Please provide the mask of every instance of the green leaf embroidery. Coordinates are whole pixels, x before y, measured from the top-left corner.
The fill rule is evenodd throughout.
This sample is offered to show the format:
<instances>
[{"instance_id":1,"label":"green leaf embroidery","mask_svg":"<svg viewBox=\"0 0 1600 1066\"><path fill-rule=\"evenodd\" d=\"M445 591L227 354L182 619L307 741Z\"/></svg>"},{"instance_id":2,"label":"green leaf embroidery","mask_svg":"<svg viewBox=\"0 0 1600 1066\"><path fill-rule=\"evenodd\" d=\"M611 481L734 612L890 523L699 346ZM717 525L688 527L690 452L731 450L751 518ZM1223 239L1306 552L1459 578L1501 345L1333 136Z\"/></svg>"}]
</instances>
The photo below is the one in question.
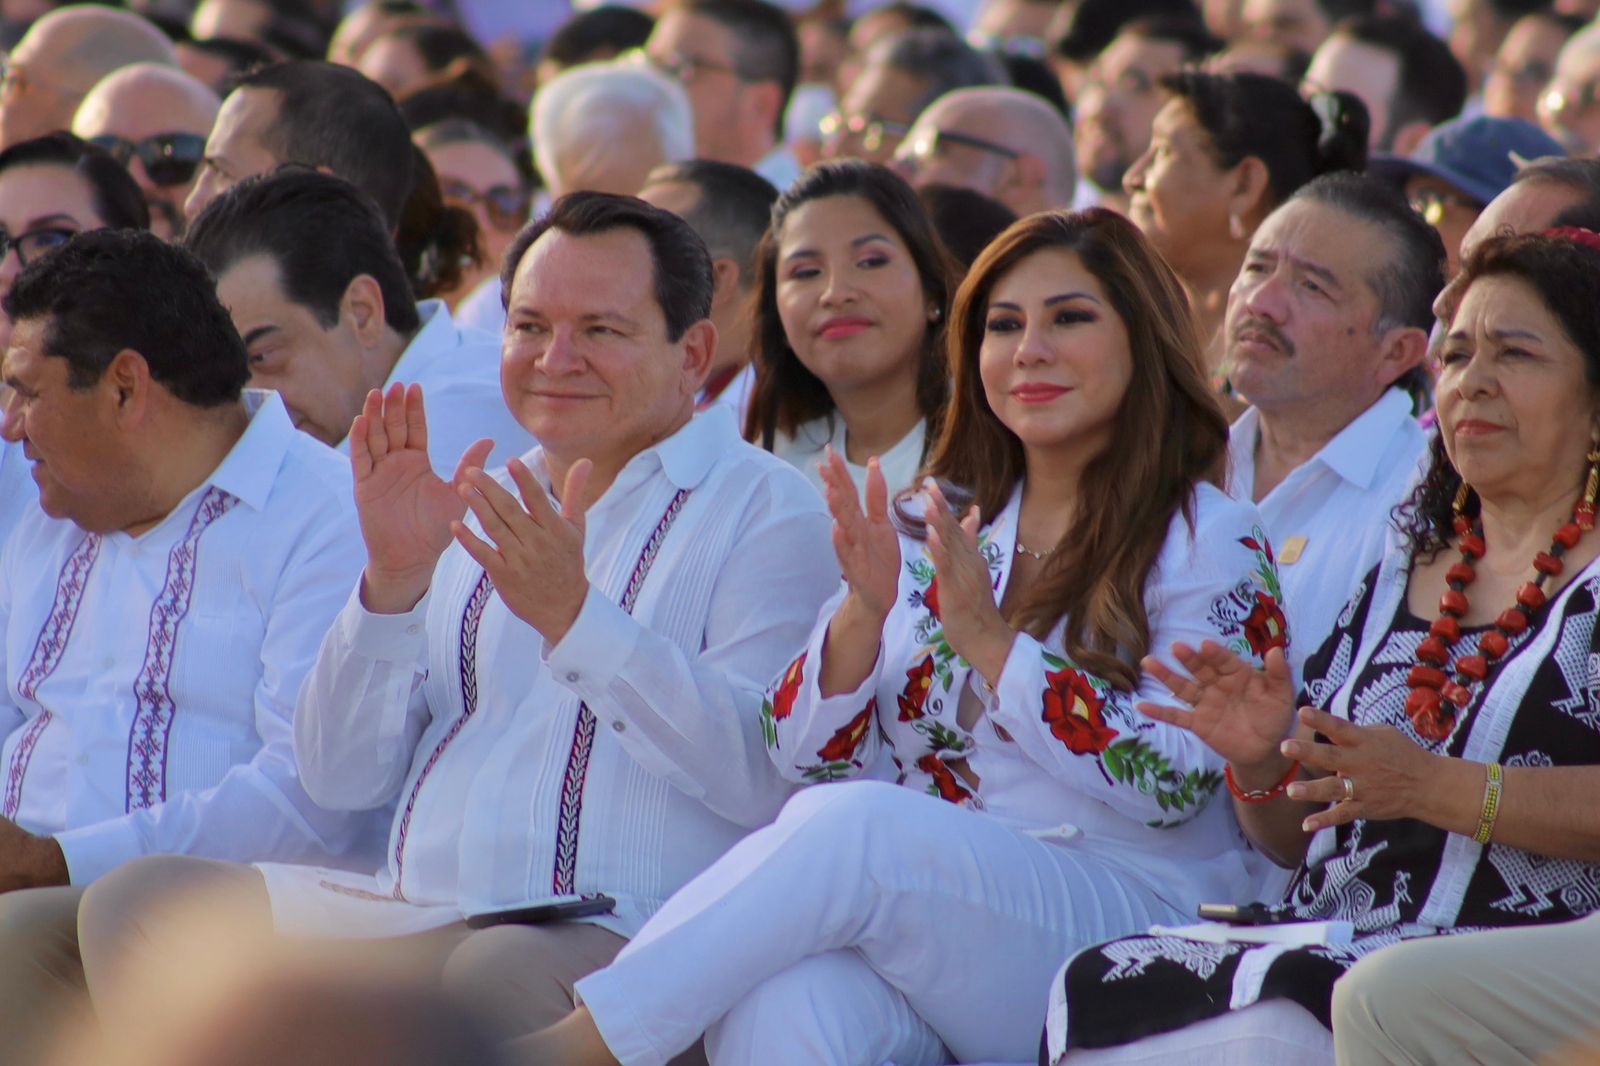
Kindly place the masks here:
<instances>
[{"instance_id":1,"label":"green leaf embroidery","mask_svg":"<svg viewBox=\"0 0 1600 1066\"><path fill-rule=\"evenodd\" d=\"M1213 795L1221 782L1221 775L1214 771L1192 771L1181 775L1173 768L1169 759L1144 741L1130 738L1113 742L1101 755L1102 764L1115 782L1133 787L1143 794L1152 796L1162 812L1198 811ZM1160 820L1148 823L1152 827L1165 828L1180 824L1185 818L1172 821Z\"/></svg>"}]
</instances>

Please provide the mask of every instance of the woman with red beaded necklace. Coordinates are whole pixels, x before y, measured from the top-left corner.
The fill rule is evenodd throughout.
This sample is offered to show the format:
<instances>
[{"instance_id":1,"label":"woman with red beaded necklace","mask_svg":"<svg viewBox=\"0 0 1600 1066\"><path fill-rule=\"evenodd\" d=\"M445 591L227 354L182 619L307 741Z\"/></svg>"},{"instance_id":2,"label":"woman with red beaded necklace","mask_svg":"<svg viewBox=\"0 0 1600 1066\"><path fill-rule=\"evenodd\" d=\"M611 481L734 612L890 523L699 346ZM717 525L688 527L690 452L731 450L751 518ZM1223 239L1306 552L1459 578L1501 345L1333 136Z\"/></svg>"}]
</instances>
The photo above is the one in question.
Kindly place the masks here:
<instances>
[{"instance_id":1,"label":"woman with red beaded necklace","mask_svg":"<svg viewBox=\"0 0 1600 1066\"><path fill-rule=\"evenodd\" d=\"M1600 237L1586 230L1487 241L1467 262L1441 360L1437 397L1440 429L1428 469L1410 502L1398 509L1389 553L1359 586L1327 642L1308 664L1298 702L1280 656L1257 671L1215 644L1173 650L1192 678L1145 661L1191 709L1142 708L1159 720L1190 729L1229 761L1227 776L1241 824L1255 845L1297 871L1278 910L1286 920L1351 922L1354 940L1289 948L1200 945L1157 936L1124 939L1077 955L1063 971L1049 1022L1050 1061L1069 1065L1128 1061L1121 1056L1185 1054L1202 1062L1223 1046L1238 1055L1259 1032L1302 1051L1298 1061L1331 1061L1328 1015L1333 981L1360 957L1401 940L1438 933L1563 921L1600 911L1600 826L1592 799L1600 780L1600 562L1600 537L1592 533L1600 473Z\"/></svg>"}]
</instances>

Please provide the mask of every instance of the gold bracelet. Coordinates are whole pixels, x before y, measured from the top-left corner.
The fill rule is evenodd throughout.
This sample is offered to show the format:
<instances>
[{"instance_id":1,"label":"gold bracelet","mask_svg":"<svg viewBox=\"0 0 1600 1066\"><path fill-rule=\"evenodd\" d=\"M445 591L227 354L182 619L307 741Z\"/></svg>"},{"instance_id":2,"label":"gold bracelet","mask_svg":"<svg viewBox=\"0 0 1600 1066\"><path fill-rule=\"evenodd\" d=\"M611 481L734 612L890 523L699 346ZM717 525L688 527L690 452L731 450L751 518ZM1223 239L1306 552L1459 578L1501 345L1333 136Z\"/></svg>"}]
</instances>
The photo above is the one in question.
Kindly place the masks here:
<instances>
[{"instance_id":1,"label":"gold bracelet","mask_svg":"<svg viewBox=\"0 0 1600 1066\"><path fill-rule=\"evenodd\" d=\"M1473 839L1476 844L1483 845L1489 843L1500 808L1503 779L1503 770L1499 763L1490 763L1487 768L1487 777L1479 825Z\"/></svg>"}]
</instances>

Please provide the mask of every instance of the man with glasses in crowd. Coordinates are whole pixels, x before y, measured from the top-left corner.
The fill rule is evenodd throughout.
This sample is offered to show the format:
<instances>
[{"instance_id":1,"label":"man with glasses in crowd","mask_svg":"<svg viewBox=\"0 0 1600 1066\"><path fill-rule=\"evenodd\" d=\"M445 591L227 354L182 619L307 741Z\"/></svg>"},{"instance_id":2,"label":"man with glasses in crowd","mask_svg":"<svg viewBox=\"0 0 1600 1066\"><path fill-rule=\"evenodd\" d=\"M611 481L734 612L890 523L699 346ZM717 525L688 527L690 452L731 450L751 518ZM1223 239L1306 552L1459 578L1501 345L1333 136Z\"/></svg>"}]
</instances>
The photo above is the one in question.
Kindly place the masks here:
<instances>
[{"instance_id":1,"label":"man with glasses in crowd","mask_svg":"<svg viewBox=\"0 0 1600 1066\"><path fill-rule=\"evenodd\" d=\"M190 190L222 100L207 85L178 68L145 63L122 68L98 82L81 103L72 122L72 133L104 148L127 167L143 193L151 212L151 232L168 241L183 235L183 203Z\"/></svg>"},{"instance_id":2,"label":"man with glasses in crowd","mask_svg":"<svg viewBox=\"0 0 1600 1066\"><path fill-rule=\"evenodd\" d=\"M786 12L761 0L673 0L659 19L642 54L651 63L675 77L686 89L694 112L696 156L753 168L781 191L799 175L799 163L782 143L784 115L798 76L799 53L797 37Z\"/></svg>"},{"instance_id":3,"label":"man with glasses in crowd","mask_svg":"<svg viewBox=\"0 0 1600 1066\"><path fill-rule=\"evenodd\" d=\"M895 165L915 186L947 185L974 190L1004 204L1020 217L1039 211L1070 207L1073 202L1076 178L1073 134L1061 113L1037 95L1009 87L981 87L946 94L922 112L896 154Z\"/></svg>"},{"instance_id":4,"label":"man with glasses in crowd","mask_svg":"<svg viewBox=\"0 0 1600 1066\"><path fill-rule=\"evenodd\" d=\"M1590 25L1570 38L1559 54L1553 76L1539 103L1540 123L1554 136L1565 144L1571 155L1578 157L1592 157L1600 153L1600 26Z\"/></svg>"},{"instance_id":5,"label":"man with glasses in crowd","mask_svg":"<svg viewBox=\"0 0 1600 1066\"><path fill-rule=\"evenodd\" d=\"M131 12L95 5L75 4L39 17L0 65L0 149L68 127L82 99L98 81L119 68L144 61L177 66L175 46L152 23Z\"/></svg>"}]
</instances>

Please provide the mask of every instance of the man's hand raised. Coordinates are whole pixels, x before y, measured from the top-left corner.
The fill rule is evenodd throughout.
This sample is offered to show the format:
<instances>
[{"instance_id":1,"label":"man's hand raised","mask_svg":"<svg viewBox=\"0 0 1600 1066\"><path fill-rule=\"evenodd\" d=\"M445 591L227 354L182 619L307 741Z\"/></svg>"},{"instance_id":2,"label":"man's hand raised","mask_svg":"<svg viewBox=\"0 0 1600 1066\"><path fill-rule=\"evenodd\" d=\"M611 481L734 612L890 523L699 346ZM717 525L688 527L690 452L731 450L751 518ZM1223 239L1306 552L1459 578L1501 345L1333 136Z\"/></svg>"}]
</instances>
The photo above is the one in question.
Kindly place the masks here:
<instances>
[{"instance_id":1,"label":"man's hand raised","mask_svg":"<svg viewBox=\"0 0 1600 1066\"><path fill-rule=\"evenodd\" d=\"M466 507L457 490L470 471L480 470L493 448L493 441L479 440L464 453L452 481L447 483L432 470L427 447L427 427L421 386L394 384L384 393L370 391L360 415L354 420L349 437L356 503L368 557L362 592L363 603L374 613L401 613L414 607L426 592L439 557L451 541L451 524L462 517Z\"/></svg>"}]
</instances>

